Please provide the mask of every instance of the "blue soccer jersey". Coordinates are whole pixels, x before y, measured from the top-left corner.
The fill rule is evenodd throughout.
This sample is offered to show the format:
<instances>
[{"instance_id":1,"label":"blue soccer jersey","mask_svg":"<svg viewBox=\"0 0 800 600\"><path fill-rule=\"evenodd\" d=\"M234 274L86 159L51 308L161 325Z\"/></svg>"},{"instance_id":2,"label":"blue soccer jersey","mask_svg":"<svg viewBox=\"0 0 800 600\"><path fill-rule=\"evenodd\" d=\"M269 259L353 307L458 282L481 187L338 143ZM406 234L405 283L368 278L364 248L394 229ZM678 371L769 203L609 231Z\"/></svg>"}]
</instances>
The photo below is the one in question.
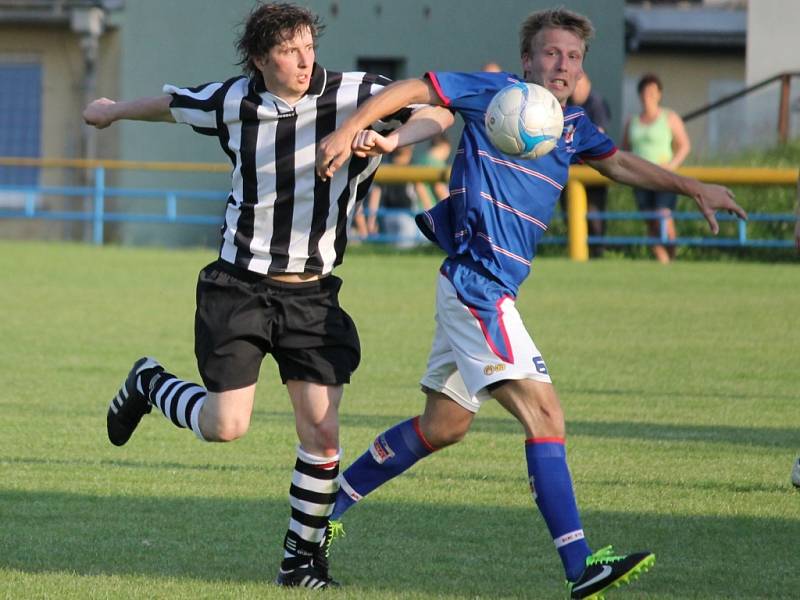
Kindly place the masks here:
<instances>
[{"instance_id":1,"label":"blue soccer jersey","mask_svg":"<svg viewBox=\"0 0 800 600\"><path fill-rule=\"evenodd\" d=\"M485 111L493 96L501 89L522 79L508 73L484 73L428 72L427 76L446 107L460 114L464 121L463 133L453 162L449 198L424 213L418 221L424 233L444 249L450 258L477 263L516 295L520 285L529 274L538 242L546 231L559 197L567 181L569 165L585 159L603 159L617 152L615 144L591 122L580 107L567 106L564 110L564 131L555 149L543 157L530 160L504 154L495 148L489 140L484 124Z\"/></svg>"}]
</instances>

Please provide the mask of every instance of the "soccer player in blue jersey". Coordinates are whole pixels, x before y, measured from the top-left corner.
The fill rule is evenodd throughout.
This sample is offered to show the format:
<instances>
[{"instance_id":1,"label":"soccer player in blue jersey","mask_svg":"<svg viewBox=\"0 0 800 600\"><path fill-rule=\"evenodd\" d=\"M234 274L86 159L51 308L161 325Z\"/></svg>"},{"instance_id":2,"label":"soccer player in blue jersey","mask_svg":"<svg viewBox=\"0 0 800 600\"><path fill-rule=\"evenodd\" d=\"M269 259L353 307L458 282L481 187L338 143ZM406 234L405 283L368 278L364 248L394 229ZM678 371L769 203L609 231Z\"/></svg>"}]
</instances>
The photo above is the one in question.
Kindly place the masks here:
<instances>
[{"instance_id":1,"label":"soccer player in blue jersey","mask_svg":"<svg viewBox=\"0 0 800 600\"><path fill-rule=\"evenodd\" d=\"M529 274L537 243L545 232L572 163L583 161L615 181L646 188L674 191L692 197L716 234L715 210L725 210L747 217L726 188L683 177L621 150L587 118L582 109L565 105L582 73L582 62L594 29L587 18L562 8L532 13L523 23L520 37L523 78L507 73L475 73L429 72L422 78L394 83L368 101L320 145L316 167L321 177L329 177L352 153L389 152L397 146L396 133L385 137L364 129L380 117L412 102L446 106L463 117L464 128L452 169L449 198L417 217L421 230L447 253L438 278L436 328L427 370L420 383L427 398L423 414L400 423L377 436L372 446L343 473L332 519L338 519L352 504L431 453L463 439L482 403L493 398L518 419L525 431L525 453L533 497L543 516L563 564L570 598L599 598L606 589L624 583L650 567L656 559L652 553L615 554L609 546L593 553L585 538L566 461L564 416L545 362L523 324L514 302L520 285ZM545 86L564 104L565 127L556 149L535 161L504 155L492 146L484 128L484 111L496 92L519 79Z\"/></svg>"}]
</instances>

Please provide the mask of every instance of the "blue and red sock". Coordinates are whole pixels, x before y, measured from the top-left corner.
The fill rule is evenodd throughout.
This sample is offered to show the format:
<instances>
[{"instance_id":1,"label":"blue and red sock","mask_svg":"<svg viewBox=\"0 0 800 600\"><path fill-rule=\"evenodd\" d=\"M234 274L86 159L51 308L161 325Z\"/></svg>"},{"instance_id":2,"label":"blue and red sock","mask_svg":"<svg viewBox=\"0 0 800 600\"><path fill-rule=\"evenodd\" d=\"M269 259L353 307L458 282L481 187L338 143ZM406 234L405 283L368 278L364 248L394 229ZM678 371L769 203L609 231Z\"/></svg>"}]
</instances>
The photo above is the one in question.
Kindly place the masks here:
<instances>
[{"instance_id":1,"label":"blue and red sock","mask_svg":"<svg viewBox=\"0 0 800 600\"><path fill-rule=\"evenodd\" d=\"M579 578L585 567L585 560L592 553L585 540L566 458L564 438L533 438L526 440L525 449L532 494L550 532L563 564L567 579L573 582Z\"/></svg>"},{"instance_id":2,"label":"blue and red sock","mask_svg":"<svg viewBox=\"0 0 800 600\"><path fill-rule=\"evenodd\" d=\"M419 427L419 416L398 424L377 436L370 448L348 467L340 477L340 487L330 519L337 520L355 503L381 485L407 470L419 460L428 456L435 450L425 439Z\"/></svg>"}]
</instances>

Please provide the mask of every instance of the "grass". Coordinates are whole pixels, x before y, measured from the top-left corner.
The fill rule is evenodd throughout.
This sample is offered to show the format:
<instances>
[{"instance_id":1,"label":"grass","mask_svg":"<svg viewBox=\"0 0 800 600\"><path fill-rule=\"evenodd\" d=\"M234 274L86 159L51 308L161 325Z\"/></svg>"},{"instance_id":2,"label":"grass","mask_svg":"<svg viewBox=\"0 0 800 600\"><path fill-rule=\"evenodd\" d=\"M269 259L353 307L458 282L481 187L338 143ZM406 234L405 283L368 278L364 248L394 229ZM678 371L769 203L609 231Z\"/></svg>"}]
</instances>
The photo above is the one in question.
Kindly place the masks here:
<instances>
[{"instance_id":1,"label":"grass","mask_svg":"<svg viewBox=\"0 0 800 600\"><path fill-rule=\"evenodd\" d=\"M272 587L288 516L287 494L295 443L290 406L269 358L263 365L251 432L235 444L209 445L151 415L125 448L113 448L105 438L104 419L107 403L135 357L152 352L176 374L197 378L192 351L194 282L197 271L214 256L210 251L166 251L56 244L1 242L0 337L0 598L299 598L313 595ZM789 485L789 471L798 451L797 309L800 269L792 264L678 262L666 269L651 262L614 259L581 264L550 258L537 261L534 274L522 289L518 305L550 367L567 413L570 464L590 544L656 551L656 569L627 589L610 595L633 598L790 598L800 586L796 560L800 528L800 494ZM485 405L465 441L416 466L346 515L347 536L333 547L333 573L347 585L325 598L560 598L563 593L559 561L528 492L520 428L501 408ZM433 326L432 311L437 256L352 253L338 273L345 281L341 299L360 327L364 357L342 407L342 443L347 464L363 451L378 431L420 411L422 398L416 383L424 368Z\"/></svg>"}]
</instances>

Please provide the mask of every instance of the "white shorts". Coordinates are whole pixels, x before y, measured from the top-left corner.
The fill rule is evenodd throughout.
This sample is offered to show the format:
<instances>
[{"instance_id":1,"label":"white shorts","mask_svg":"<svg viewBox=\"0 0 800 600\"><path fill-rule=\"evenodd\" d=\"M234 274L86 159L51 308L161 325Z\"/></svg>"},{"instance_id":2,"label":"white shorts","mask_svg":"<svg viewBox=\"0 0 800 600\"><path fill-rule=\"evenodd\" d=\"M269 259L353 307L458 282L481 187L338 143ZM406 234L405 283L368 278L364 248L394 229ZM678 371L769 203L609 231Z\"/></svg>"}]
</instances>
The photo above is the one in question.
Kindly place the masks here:
<instances>
[{"instance_id":1,"label":"white shorts","mask_svg":"<svg viewBox=\"0 0 800 600\"><path fill-rule=\"evenodd\" d=\"M494 282L473 271L468 271L465 292L471 294L469 306L462 300L451 281L443 274L439 275L436 299L436 329L426 372L420 383L427 388L445 394L471 412L477 412L483 402L491 397L487 387L497 381L527 379L551 383L551 379L541 355L526 329L516 308L514 299ZM464 283L465 275L461 273L459 283ZM483 294L483 298L476 298L476 291Z\"/></svg>"}]
</instances>

